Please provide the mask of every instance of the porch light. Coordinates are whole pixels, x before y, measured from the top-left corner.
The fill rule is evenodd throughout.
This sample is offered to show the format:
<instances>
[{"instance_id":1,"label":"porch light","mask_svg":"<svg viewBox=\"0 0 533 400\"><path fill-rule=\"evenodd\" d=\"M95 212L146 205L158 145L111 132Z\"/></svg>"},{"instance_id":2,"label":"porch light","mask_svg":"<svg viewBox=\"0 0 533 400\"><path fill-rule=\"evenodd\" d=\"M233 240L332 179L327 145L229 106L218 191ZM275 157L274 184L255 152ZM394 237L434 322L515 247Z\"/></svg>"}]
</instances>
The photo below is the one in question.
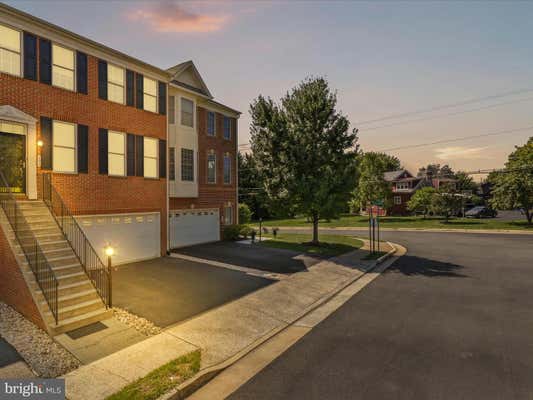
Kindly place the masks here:
<instances>
[{"instance_id":1,"label":"porch light","mask_svg":"<svg viewBox=\"0 0 533 400\"><path fill-rule=\"evenodd\" d=\"M43 147L44 144L42 140L38 140L37 142L37 146L39 147Z\"/></svg>"},{"instance_id":2,"label":"porch light","mask_svg":"<svg viewBox=\"0 0 533 400\"><path fill-rule=\"evenodd\" d=\"M104 250L105 250L105 252L106 256L110 257L114 255L114 248L111 246L106 246Z\"/></svg>"}]
</instances>

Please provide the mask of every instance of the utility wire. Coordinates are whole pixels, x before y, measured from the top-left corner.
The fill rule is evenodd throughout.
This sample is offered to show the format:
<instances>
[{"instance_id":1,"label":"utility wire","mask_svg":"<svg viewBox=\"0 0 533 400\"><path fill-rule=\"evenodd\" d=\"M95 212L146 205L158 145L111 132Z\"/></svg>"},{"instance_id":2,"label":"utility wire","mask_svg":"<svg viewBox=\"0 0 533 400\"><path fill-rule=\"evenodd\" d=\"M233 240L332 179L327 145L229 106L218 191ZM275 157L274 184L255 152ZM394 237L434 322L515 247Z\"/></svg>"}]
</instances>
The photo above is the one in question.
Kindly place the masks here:
<instances>
[{"instance_id":1,"label":"utility wire","mask_svg":"<svg viewBox=\"0 0 533 400\"><path fill-rule=\"evenodd\" d=\"M523 93L533 92L533 89L521 89L513 91L498 94L475 98L467 100L460 102L443 105L407 112L389 115L374 119L369 120L360 121L354 125L360 126L364 124L368 124L381 121L400 118L408 116L413 115L421 114L444 109L453 108L464 105L495 99Z\"/></svg>"}]
</instances>

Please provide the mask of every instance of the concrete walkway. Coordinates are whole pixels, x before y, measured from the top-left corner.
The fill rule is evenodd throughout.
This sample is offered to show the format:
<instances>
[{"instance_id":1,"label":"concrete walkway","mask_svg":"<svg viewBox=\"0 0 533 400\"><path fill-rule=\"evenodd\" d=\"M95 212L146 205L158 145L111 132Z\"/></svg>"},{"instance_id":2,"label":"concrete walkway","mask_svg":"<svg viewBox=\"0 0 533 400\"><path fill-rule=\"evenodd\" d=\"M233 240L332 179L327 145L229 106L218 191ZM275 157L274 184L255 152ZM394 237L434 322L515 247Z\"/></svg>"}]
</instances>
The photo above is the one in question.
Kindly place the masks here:
<instances>
[{"instance_id":1,"label":"concrete walkway","mask_svg":"<svg viewBox=\"0 0 533 400\"><path fill-rule=\"evenodd\" d=\"M158 367L180 356L198 348L202 349L202 364L200 373L211 370L248 351L282 330L312 310L324 303L334 295L360 277L375 265L375 261L362 260L369 253L363 249L317 263L306 271L293 274L288 278L268 286L223 306L212 310L171 328L158 335L80 368L66 375L66 393L70 400L103 399L133 381L147 374Z\"/></svg>"}]
</instances>

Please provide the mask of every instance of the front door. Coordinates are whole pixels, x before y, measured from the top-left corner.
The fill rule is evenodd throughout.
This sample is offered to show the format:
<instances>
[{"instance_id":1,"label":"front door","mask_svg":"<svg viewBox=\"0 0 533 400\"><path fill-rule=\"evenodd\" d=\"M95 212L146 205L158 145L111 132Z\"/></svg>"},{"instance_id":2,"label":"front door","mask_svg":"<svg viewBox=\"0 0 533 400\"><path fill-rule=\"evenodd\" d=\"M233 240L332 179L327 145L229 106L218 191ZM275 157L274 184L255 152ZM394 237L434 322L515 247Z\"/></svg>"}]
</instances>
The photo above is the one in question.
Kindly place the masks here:
<instances>
[{"instance_id":1,"label":"front door","mask_svg":"<svg viewBox=\"0 0 533 400\"><path fill-rule=\"evenodd\" d=\"M25 157L26 151L25 146L25 136L16 134L0 132L0 170L3 174L6 180L8 185L13 193L25 193L26 189L26 172ZM0 181L0 193L7 192L8 188L6 188L2 180Z\"/></svg>"}]
</instances>

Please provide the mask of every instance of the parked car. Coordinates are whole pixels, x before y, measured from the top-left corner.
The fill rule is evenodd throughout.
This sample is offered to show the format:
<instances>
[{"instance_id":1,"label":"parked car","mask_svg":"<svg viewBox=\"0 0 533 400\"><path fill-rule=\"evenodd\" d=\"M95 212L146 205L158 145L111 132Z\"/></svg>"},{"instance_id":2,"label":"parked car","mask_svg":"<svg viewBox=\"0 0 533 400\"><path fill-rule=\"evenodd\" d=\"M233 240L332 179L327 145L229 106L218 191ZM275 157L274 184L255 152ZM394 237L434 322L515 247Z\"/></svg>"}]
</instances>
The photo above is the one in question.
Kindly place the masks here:
<instances>
[{"instance_id":1,"label":"parked car","mask_svg":"<svg viewBox=\"0 0 533 400\"><path fill-rule=\"evenodd\" d=\"M497 211L487 207L483 206L476 206L471 209L465 212L465 217L468 218L485 218L483 217L493 218L497 216Z\"/></svg>"}]
</instances>

